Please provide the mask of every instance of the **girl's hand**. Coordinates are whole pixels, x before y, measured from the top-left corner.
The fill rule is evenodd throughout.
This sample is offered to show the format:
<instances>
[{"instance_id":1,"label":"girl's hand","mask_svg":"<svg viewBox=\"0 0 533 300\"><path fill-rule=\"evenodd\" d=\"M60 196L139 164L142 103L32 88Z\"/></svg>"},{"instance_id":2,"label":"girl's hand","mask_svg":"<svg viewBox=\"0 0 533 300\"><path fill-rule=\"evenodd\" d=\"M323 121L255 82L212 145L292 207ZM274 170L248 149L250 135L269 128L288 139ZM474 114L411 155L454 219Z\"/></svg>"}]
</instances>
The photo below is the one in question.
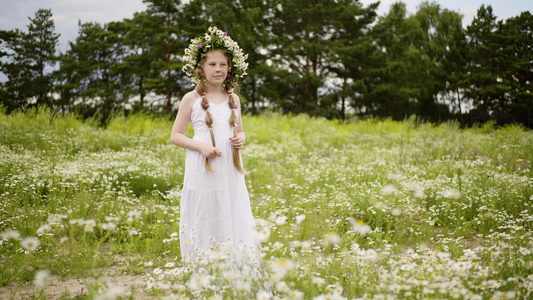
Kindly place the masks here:
<instances>
[{"instance_id":1,"label":"girl's hand","mask_svg":"<svg viewBox=\"0 0 533 300\"><path fill-rule=\"evenodd\" d=\"M243 148L245 141L245 136L243 132L238 132L236 136L232 138L230 138L231 143L236 149L240 149Z\"/></svg>"},{"instance_id":2,"label":"girl's hand","mask_svg":"<svg viewBox=\"0 0 533 300\"><path fill-rule=\"evenodd\" d=\"M220 156L222 155L220 150L215 147L214 147L211 145L203 143L200 147L199 150L200 153L207 159L215 158L216 156Z\"/></svg>"}]
</instances>

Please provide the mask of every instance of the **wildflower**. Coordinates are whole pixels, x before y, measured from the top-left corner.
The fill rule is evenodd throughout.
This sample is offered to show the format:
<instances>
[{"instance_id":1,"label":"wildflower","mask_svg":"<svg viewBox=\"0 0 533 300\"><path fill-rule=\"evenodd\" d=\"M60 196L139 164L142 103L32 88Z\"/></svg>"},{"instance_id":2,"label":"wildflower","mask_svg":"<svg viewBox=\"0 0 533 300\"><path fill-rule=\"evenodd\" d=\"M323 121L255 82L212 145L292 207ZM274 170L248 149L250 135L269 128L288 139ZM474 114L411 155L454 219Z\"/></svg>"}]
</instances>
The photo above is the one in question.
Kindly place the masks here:
<instances>
[{"instance_id":1,"label":"wildflower","mask_svg":"<svg viewBox=\"0 0 533 300\"><path fill-rule=\"evenodd\" d=\"M280 225L285 224L285 223L287 219L287 217L285 216L278 216L276 219L275 223L278 225Z\"/></svg>"},{"instance_id":2,"label":"wildflower","mask_svg":"<svg viewBox=\"0 0 533 300\"><path fill-rule=\"evenodd\" d=\"M50 214L48 217L47 222L52 225L56 225L60 224L62 220L67 218L68 217L67 215L59 214Z\"/></svg>"},{"instance_id":3,"label":"wildflower","mask_svg":"<svg viewBox=\"0 0 533 300\"><path fill-rule=\"evenodd\" d=\"M248 280L236 279L238 280L233 281L234 288L240 291L248 292L251 291L252 286L250 281Z\"/></svg>"},{"instance_id":4,"label":"wildflower","mask_svg":"<svg viewBox=\"0 0 533 300\"><path fill-rule=\"evenodd\" d=\"M84 228L85 232L93 232L96 225L96 221L92 219L91 219L83 221L83 224L79 224L82 225Z\"/></svg>"},{"instance_id":5,"label":"wildflower","mask_svg":"<svg viewBox=\"0 0 533 300\"><path fill-rule=\"evenodd\" d=\"M296 215L295 221L296 219L296 224L300 224L304 219L305 221L306 216L305 214L301 214L297 216Z\"/></svg>"},{"instance_id":6,"label":"wildflower","mask_svg":"<svg viewBox=\"0 0 533 300\"><path fill-rule=\"evenodd\" d=\"M15 230L6 230L6 231L1 233L0 236L1 239L6 241L12 239L18 240L21 237L19 232Z\"/></svg>"},{"instance_id":7,"label":"wildflower","mask_svg":"<svg viewBox=\"0 0 533 300\"><path fill-rule=\"evenodd\" d=\"M99 295L96 296L92 299L101 300L110 300L119 299L124 297L127 296L128 292L126 288L127 287L119 286L109 286L99 291Z\"/></svg>"},{"instance_id":8,"label":"wildflower","mask_svg":"<svg viewBox=\"0 0 533 300\"><path fill-rule=\"evenodd\" d=\"M112 222L108 222L110 223L103 223L99 226L104 230L111 230L111 231L117 228L116 224Z\"/></svg>"},{"instance_id":9,"label":"wildflower","mask_svg":"<svg viewBox=\"0 0 533 300\"><path fill-rule=\"evenodd\" d=\"M459 199L461 197L461 193L459 191L452 189L447 189L449 190L444 190L442 193L443 197L450 199Z\"/></svg>"},{"instance_id":10,"label":"wildflower","mask_svg":"<svg viewBox=\"0 0 533 300\"><path fill-rule=\"evenodd\" d=\"M269 238L271 233L270 228L265 226L266 227L263 227L254 234L253 239L258 242L266 242Z\"/></svg>"},{"instance_id":11,"label":"wildflower","mask_svg":"<svg viewBox=\"0 0 533 300\"><path fill-rule=\"evenodd\" d=\"M49 285L51 280L50 273L48 270L38 270L35 275L34 282L35 286L36 286L41 289L44 288Z\"/></svg>"},{"instance_id":12,"label":"wildflower","mask_svg":"<svg viewBox=\"0 0 533 300\"><path fill-rule=\"evenodd\" d=\"M383 195L389 195L395 193L397 190L395 186L391 184L386 184L388 185L383 186L380 192Z\"/></svg>"},{"instance_id":13,"label":"wildflower","mask_svg":"<svg viewBox=\"0 0 533 300\"><path fill-rule=\"evenodd\" d=\"M106 216L105 219L107 222L118 222L120 221L120 217L116 216Z\"/></svg>"},{"instance_id":14,"label":"wildflower","mask_svg":"<svg viewBox=\"0 0 533 300\"><path fill-rule=\"evenodd\" d=\"M372 231L371 227L361 220L357 221L354 221L356 220L352 218L348 218L351 223L353 231L361 235L361 236L365 236L367 234Z\"/></svg>"},{"instance_id":15,"label":"wildflower","mask_svg":"<svg viewBox=\"0 0 533 300\"><path fill-rule=\"evenodd\" d=\"M52 229L50 225L48 224L44 224L42 225L38 228L36 232L38 235L42 235L49 232Z\"/></svg>"},{"instance_id":16,"label":"wildflower","mask_svg":"<svg viewBox=\"0 0 533 300\"><path fill-rule=\"evenodd\" d=\"M289 299L300 300L300 299L304 299L304 293L300 291L296 290L294 290L287 293Z\"/></svg>"},{"instance_id":17,"label":"wildflower","mask_svg":"<svg viewBox=\"0 0 533 300\"><path fill-rule=\"evenodd\" d=\"M326 282L326 280L320 277L317 277L315 276L311 278L311 282L314 284L319 285L319 286L325 284Z\"/></svg>"},{"instance_id":18,"label":"wildflower","mask_svg":"<svg viewBox=\"0 0 533 300\"><path fill-rule=\"evenodd\" d=\"M267 300L272 298L272 294L269 292L262 290L260 290L257 294L257 300Z\"/></svg>"},{"instance_id":19,"label":"wildflower","mask_svg":"<svg viewBox=\"0 0 533 300\"><path fill-rule=\"evenodd\" d=\"M196 273L191 276L191 277L188 284L190 289L195 290L201 289L208 286L210 283L210 276L207 274L202 274Z\"/></svg>"},{"instance_id":20,"label":"wildflower","mask_svg":"<svg viewBox=\"0 0 533 300\"><path fill-rule=\"evenodd\" d=\"M141 212L139 210L135 209L131 211L127 214L128 217L126 221L129 223L130 223L137 219L141 216Z\"/></svg>"},{"instance_id":21,"label":"wildflower","mask_svg":"<svg viewBox=\"0 0 533 300\"><path fill-rule=\"evenodd\" d=\"M147 282L147 289L152 289L155 285L155 279L154 279L151 277L150 277Z\"/></svg>"},{"instance_id":22,"label":"wildflower","mask_svg":"<svg viewBox=\"0 0 533 300\"><path fill-rule=\"evenodd\" d=\"M291 260L289 259L281 258L274 261L271 261L269 265L272 271L275 278L280 279L282 278L290 271L295 267L295 263Z\"/></svg>"},{"instance_id":23,"label":"wildflower","mask_svg":"<svg viewBox=\"0 0 533 300\"><path fill-rule=\"evenodd\" d=\"M20 245L21 243L22 248L23 248L29 251L34 251L39 247L40 243L39 239L36 237L28 237L22 239Z\"/></svg>"},{"instance_id":24,"label":"wildflower","mask_svg":"<svg viewBox=\"0 0 533 300\"><path fill-rule=\"evenodd\" d=\"M324 267L326 264L326 260L325 262L323 258L319 256L318 258L317 256L316 262L316 266L319 267Z\"/></svg>"},{"instance_id":25,"label":"wildflower","mask_svg":"<svg viewBox=\"0 0 533 300\"><path fill-rule=\"evenodd\" d=\"M424 193L424 189L423 186L416 182L410 182L403 185L405 189L406 189L412 192L412 196L415 198L419 198L423 197Z\"/></svg>"},{"instance_id":26,"label":"wildflower","mask_svg":"<svg viewBox=\"0 0 533 300\"><path fill-rule=\"evenodd\" d=\"M531 250L527 248L521 247L520 246L519 251L520 253L525 256L525 255L529 255L531 252Z\"/></svg>"},{"instance_id":27,"label":"wildflower","mask_svg":"<svg viewBox=\"0 0 533 300\"><path fill-rule=\"evenodd\" d=\"M460 261L458 262L457 262L452 265L452 269L459 273L459 274L463 274L467 272L472 267L472 263L467 261Z\"/></svg>"},{"instance_id":28,"label":"wildflower","mask_svg":"<svg viewBox=\"0 0 533 300\"><path fill-rule=\"evenodd\" d=\"M85 220L83 218L79 218L77 219L73 219L69 221L69 224L76 225L80 225L81 227L83 223L84 225Z\"/></svg>"},{"instance_id":29,"label":"wildflower","mask_svg":"<svg viewBox=\"0 0 533 300\"><path fill-rule=\"evenodd\" d=\"M367 260L374 261L378 258L377 252L373 249L369 249L365 251L365 257Z\"/></svg>"},{"instance_id":30,"label":"wildflower","mask_svg":"<svg viewBox=\"0 0 533 300\"><path fill-rule=\"evenodd\" d=\"M276 283L276 290L283 293L287 293L290 289L286 282L285 281L281 281Z\"/></svg>"},{"instance_id":31,"label":"wildflower","mask_svg":"<svg viewBox=\"0 0 533 300\"><path fill-rule=\"evenodd\" d=\"M326 234L325 240L328 245L337 245L342 239L339 235L334 232L330 232Z\"/></svg>"},{"instance_id":32,"label":"wildflower","mask_svg":"<svg viewBox=\"0 0 533 300\"><path fill-rule=\"evenodd\" d=\"M405 177L401 174L397 173L389 173L387 176L388 179L390 180L399 181L403 179Z\"/></svg>"},{"instance_id":33,"label":"wildflower","mask_svg":"<svg viewBox=\"0 0 533 300\"><path fill-rule=\"evenodd\" d=\"M394 216L399 216L402 212L402 210L398 208L393 208L391 211L391 215Z\"/></svg>"}]
</instances>

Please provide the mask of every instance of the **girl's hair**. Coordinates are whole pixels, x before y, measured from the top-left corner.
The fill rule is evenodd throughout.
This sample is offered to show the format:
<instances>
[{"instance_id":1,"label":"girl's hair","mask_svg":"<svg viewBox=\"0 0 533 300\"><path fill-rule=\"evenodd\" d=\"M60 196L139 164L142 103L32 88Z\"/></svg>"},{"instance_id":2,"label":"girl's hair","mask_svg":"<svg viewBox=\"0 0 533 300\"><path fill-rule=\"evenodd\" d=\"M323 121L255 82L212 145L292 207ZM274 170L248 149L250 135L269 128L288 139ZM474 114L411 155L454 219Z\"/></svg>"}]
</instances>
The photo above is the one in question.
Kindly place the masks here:
<instances>
[{"instance_id":1,"label":"girl's hair","mask_svg":"<svg viewBox=\"0 0 533 300\"><path fill-rule=\"evenodd\" d=\"M209 110L209 102L205 90L206 89L202 67L206 59L205 55L200 61L199 65L195 70L197 78L203 78L198 83L195 89L196 91L202 98L201 106L206 112L206 124L209 129L213 146L216 147L215 138L213 131L213 117ZM237 117L235 111L237 107L234 100L232 91L238 86L228 80L226 80L223 86L224 91L229 94L228 104L231 110L231 115L228 123L233 127L233 136L236 137ZM237 148L233 147L233 160L235 168L240 172L244 174L249 173L243 169L240 159L240 156ZM231 61L223 50L214 49L210 51L222 51L228 60L228 69L231 70ZM205 166L209 172L214 172L210 165L209 161L206 157ZM227 74L231 76L229 70Z\"/></svg>"}]
</instances>

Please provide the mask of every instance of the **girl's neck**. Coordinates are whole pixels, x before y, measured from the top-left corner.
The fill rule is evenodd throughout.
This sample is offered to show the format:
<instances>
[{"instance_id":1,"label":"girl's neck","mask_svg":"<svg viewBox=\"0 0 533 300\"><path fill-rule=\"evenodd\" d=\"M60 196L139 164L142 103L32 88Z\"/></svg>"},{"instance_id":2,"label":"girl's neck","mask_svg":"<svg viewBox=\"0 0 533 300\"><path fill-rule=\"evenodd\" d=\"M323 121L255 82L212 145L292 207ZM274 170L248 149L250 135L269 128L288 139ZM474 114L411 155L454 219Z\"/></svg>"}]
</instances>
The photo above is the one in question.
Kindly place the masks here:
<instances>
[{"instance_id":1,"label":"girl's neck","mask_svg":"<svg viewBox=\"0 0 533 300\"><path fill-rule=\"evenodd\" d=\"M218 86L211 86L207 85L204 87L204 91L207 98L207 101L214 104L220 104L227 100L227 95L228 95L221 86L217 85Z\"/></svg>"},{"instance_id":2,"label":"girl's neck","mask_svg":"<svg viewBox=\"0 0 533 300\"><path fill-rule=\"evenodd\" d=\"M213 85L206 84L205 89L205 93L211 95L226 95L225 90L224 92L223 88L218 85L213 86Z\"/></svg>"}]
</instances>

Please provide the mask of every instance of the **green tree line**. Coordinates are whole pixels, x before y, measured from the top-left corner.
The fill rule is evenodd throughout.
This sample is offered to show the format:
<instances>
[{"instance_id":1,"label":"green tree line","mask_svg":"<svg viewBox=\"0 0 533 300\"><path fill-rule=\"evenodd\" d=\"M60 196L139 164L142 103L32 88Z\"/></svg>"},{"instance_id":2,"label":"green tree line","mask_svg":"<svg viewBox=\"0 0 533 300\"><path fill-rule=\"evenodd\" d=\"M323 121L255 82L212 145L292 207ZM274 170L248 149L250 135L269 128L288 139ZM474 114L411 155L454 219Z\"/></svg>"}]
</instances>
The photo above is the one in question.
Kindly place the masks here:
<instances>
[{"instance_id":1,"label":"green tree line","mask_svg":"<svg viewBox=\"0 0 533 300\"><path fill-rule=\"evenodd\" d=\"M457 118L463 126L491 120L499 124L520 123L533 128L533 101L531 91L533 52L531 48L533 18L528 10L506 20L498 20L490 6L481 5L471 24L464 28L461 14L442 7L434 2L423 2L412 15L407 12L405 3L396 2L383 17L376 14L379 2L365 6L357 0L258 0L222 1L192 0L184 3L180 0L144 0L147 10L137 13L130 19L102 24L91 22L79 22L78 36L63 54L56 51L59 35L55 31L51 9L39 9L29 23L27 30L0 30L0 70L8 79L0 85L0 101L7 113L36 105L45 105L64 113L75 112L86 117L97 115L105 122L113 112L125 110L171 112L183 94L192 88L188 77L180 71L183 64L181 57L191 38L203 34L210 25L215 24L235 39L249 56L249 75L241 82L239 91L246 111L253 113L270 110L342 119L352 116L373 116L400 119L415 115L424 120L437 122Z\"/></svg>"}]
</instances>

